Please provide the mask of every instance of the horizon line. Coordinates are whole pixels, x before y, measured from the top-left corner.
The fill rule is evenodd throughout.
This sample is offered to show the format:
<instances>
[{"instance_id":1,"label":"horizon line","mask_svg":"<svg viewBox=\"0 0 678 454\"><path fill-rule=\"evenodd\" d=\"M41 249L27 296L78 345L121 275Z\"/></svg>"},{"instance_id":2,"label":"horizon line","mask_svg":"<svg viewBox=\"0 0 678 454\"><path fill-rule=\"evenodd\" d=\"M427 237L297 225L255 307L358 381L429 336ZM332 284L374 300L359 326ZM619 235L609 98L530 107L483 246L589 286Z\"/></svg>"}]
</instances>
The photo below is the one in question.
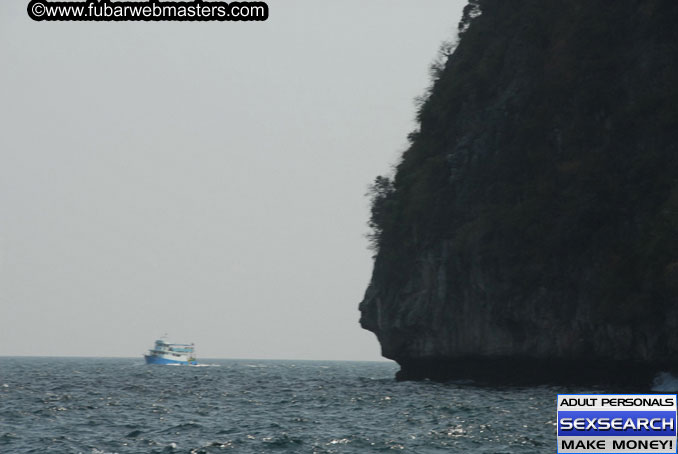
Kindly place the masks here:
<instances>
[{"instance_id":1,"label":"horizon line","mask_svg":"<svg viewBox=\"0 0 678 454\"><path fill-rule=\"evenodd\" d=\"M393 360L385 358L374 360L342 359L319 359L287 358L269 358L223 357L201 357L202 360L226 360L249 361L315 361L338 362L366 362L385 363L389 362L398 364ZM14 355L0 354L0 358L37 358L70 359L132 359L143 358L143 355L138 356L102 356L80 355L39 355L41 354L25 355L20 354Z\"/></svg>"}]
</instances>

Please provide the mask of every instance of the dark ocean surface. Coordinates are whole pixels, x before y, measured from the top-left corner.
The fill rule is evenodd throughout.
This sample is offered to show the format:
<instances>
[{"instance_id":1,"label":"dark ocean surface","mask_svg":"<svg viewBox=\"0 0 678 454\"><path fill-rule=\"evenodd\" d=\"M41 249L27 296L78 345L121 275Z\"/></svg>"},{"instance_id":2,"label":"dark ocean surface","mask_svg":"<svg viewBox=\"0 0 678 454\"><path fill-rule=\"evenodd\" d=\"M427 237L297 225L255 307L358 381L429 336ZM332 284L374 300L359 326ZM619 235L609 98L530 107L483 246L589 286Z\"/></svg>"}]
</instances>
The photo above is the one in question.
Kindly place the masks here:
<instances>
[{"instance_id":1,"label":"dark ocean surface","mask_svg":"<svg viewBox=\"0 0 678 454\"><path fill-rule=\"evenodd\" d=\"M555 401L557 393L593 391L550 387L516 388L475 387L471 384L423 382L396 382L393 378L397 368L394 363L237 360L202 360L210 364L203 367L145 365L142 359L44 358L9 358L0 358L0 453L9 453L277 453L354 453L379 452L438 453L555 453Z\"/></svg>"}]
</instances>

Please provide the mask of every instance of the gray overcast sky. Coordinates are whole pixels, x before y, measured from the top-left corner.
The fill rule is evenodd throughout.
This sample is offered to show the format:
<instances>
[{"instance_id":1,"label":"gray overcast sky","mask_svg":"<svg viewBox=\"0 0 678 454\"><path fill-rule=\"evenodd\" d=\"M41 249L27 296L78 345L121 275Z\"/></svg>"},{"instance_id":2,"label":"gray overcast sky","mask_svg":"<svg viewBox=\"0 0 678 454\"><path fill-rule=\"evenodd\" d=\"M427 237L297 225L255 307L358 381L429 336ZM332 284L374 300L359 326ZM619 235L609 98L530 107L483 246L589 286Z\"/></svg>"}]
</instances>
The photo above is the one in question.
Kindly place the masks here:
<instances>
[{"instance_id":1,"label":"gray overcast sky","mask_svg":"<svg viewBox=\"0 0 678 454\"><path fill-rule=\"evenodd\" d=\"M428 69L442 41L453 37L465 0L342 0L269 0L270 16L267 22L177 23L36 23L26 15L27 0L1 0L0 9L0 355L138 356L166 331L174 341L194 341L201 357L377 360L381 357L375 336L359 327L357 307L371 274L371 253L366 248L368 203L363 194L375 176L387 172L406 145L406 136L414 127L414 100L429 83Z\"/></svg>"}]
</instances>

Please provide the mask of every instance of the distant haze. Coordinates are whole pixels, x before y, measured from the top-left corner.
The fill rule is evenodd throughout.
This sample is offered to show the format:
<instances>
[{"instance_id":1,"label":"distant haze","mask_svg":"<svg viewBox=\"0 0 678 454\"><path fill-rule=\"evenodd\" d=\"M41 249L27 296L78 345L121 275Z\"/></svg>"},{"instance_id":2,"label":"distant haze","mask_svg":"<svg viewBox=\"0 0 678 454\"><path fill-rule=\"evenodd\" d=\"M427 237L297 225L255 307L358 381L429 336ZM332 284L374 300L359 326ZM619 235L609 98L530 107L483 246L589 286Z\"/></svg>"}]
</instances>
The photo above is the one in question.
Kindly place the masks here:
<instances>
[{"instance_id":1,"label":"distant haze","mask_svg":"<svg viewBox=\"0 0 678 454\"><path fill-rule=\"evenodd\" d=\"M429 83L428 69L442 40L452 39L465 1L380 0L331 2L282 0L269 1L270 19L262 23L38 23L28 19L25 0L0 1L0 264L0 355L138 356L165 332L178 342L195 342L201 357L379 360L379 345L372 334L359 328L357 307L370 277L372 262L365 237L369 208L363 193L376 175L386 173L406 146L406 136L414 127L414 100Z\"/></svg>"}]
</instances>

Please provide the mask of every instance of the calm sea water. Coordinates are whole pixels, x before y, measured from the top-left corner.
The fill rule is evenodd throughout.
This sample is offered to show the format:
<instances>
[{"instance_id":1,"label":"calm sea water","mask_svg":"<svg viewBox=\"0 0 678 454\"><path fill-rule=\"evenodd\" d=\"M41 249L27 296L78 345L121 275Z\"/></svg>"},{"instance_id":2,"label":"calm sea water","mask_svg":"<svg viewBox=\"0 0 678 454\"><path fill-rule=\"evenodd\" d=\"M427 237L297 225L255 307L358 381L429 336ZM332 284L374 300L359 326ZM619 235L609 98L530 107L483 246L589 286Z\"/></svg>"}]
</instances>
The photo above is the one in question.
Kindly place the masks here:
<instances>
[{"instance_id":1,"label":"calm sea water","mask_svg":"<svg viewBox=\"0 0 678 454\"><path fill-rule=\"evenodd\" d=\"M148 366L136 359L0 358L0 453L269 453L353 453L401 451L411 453L555 453L555 397L558 392L583 392L587 391L548 387L524 388L491 388L429 382L396 382L393 378L398 366L388 363L295 361L218 360L205 367Z\"/></svg>"}]
</instances>

